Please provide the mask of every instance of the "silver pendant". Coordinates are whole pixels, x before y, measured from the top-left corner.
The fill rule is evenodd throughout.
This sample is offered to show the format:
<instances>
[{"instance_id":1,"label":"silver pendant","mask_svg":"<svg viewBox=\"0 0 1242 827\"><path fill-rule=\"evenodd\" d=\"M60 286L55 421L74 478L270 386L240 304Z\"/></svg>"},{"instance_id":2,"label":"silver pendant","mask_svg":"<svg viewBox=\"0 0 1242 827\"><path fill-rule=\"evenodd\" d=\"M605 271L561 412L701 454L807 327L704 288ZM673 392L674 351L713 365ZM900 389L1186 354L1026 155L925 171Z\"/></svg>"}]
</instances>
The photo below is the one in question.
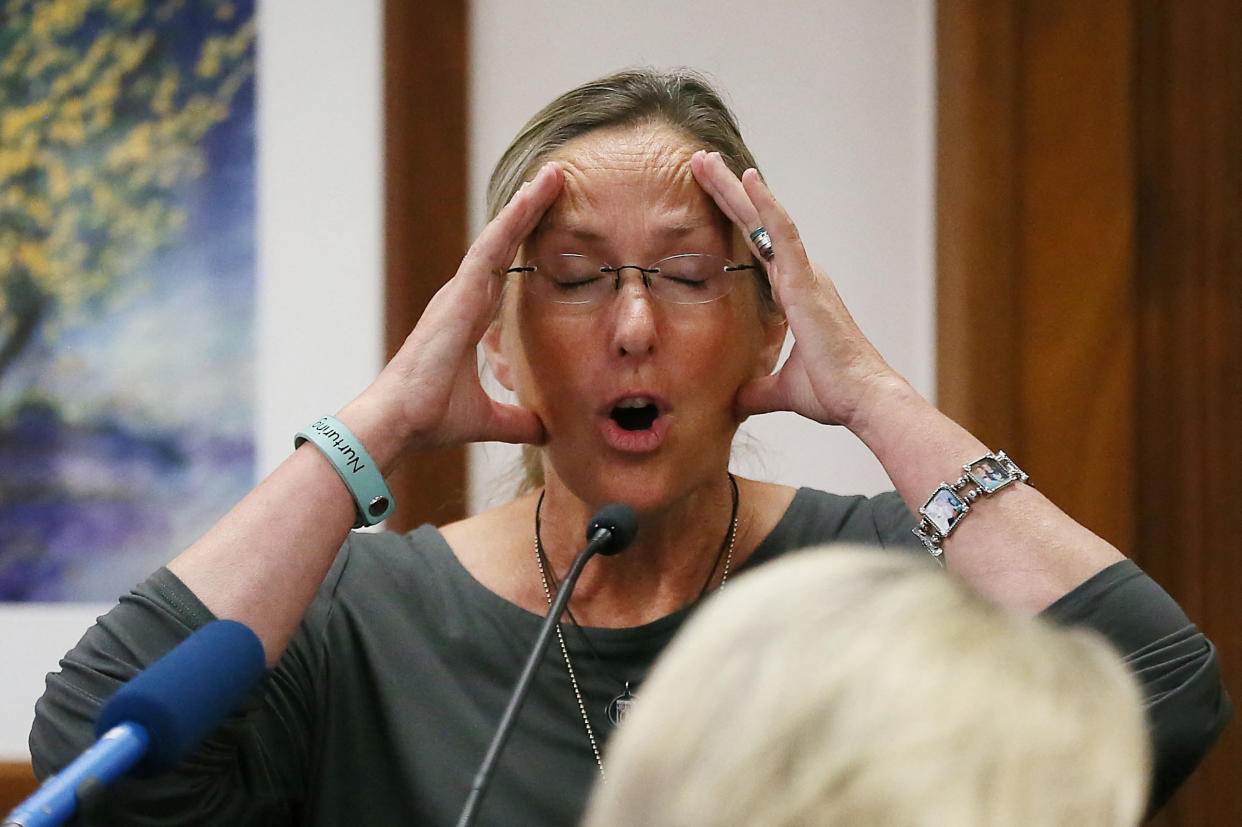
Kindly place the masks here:
<instances>
[{"instance_id":1,"label":"silver pendant","mask_svg":"<svg viewBox=\"0 0 1242 827\"><path fill-rule=\"evenodd\" d=\"M627 681L622 692L610 700L606 708L607 716L614 726L620 725L627 718L636 699L630 690L630 685Z\"/></svg>"}]
</instances>

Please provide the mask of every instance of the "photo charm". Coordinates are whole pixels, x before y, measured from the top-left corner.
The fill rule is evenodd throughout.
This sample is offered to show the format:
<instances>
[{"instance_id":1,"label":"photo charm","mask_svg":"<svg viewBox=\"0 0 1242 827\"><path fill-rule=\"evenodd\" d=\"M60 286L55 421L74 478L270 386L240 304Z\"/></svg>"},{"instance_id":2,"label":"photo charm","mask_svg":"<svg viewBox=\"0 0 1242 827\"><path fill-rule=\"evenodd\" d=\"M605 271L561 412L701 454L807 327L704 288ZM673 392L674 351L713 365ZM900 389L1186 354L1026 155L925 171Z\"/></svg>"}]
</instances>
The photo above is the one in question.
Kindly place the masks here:
<instances>
[{"instance_id":1,"label":"photo charm","mask_svg":"<svg viewBox=\"0 0 1242 827\"><path fill-rule=\"evenodd\" d=\"M942 483L919 511L922 516L929 520L941 537L947 536L964 515L969 511L969 507L948 484Z\"/></svg>"},{"instance_id":2,"label":"photo charm","mask_svg":"<svg viewBox=\"0 0 1242 827\"><path fill-rule=\"evenodd\" d=\"M1027 481L1028 477L1003 452L987 455L965 466L964 469L972 482L985 494L990 494L1015 481Z\"/></svg>"},{"instance_id":3,"label":"photo charm","mask_svg":"<svg viewBox=\"0 0 1242 827\"><path fill-rule=\"evenodd\" d=\"M921 519L912 532L921 541L928 552L942 564L942 542L969 511L972 504L981 496L989 496L1013 482L1027 482L1030 478L1003 452L989 453L962 467L965 473L953 483L942 482L931 496L918 511Z\"/></svg>"}]
</instances>

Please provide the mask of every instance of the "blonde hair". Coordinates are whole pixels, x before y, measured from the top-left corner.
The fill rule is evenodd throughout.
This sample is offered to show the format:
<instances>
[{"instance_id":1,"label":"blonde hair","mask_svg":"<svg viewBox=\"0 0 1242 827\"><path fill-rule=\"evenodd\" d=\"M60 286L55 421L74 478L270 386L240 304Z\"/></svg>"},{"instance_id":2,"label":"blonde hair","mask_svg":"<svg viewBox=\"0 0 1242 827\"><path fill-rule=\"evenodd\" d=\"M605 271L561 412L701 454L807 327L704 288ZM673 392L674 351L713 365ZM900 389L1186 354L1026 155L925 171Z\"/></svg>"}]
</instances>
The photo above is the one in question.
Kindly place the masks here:
<instances>
[{"instance_id":1,"label":"blonde hair","mask_svg":"<svg viewBox=\"0 0 1242 827\"><path fill-rule=\"evenodd\" d=\"M724 827L728 825L884 825L888 827L1014 825L1033 827L1137 824L1144 810L1150 757L1138 685L1105 639L1087 630L1057 627L1041 619L1017 616L988 603L920 559L863 549L820 549L779 560L737 580L704 607L656 664L629 719L620 727L606 753L607 784L594 791L585 827Z\"/></svg>"},{"instance_id":2,"label":"blonde hair","mask_svg":"<svg viewBox=\"0 0 1242 827\"><path fill-rule=\"evenodd\" d=\"M663 72L648 68L630 68L581 85L555 98L527 122L500 158L489 180L486 196L487 220L491 220L548 158L572 140L599 129L637 125L665 125L685 135L688 142L696 148L719 152L726 165L737 175L758 164L742 136L735 115L705 76L685 68ZM543 485L541 450L532 446L522 446L522 480L517 493L533 490ZM754 272L761 305L767 312L777 312L764 267L758 266Z\"/></svg>"}]
</instances>

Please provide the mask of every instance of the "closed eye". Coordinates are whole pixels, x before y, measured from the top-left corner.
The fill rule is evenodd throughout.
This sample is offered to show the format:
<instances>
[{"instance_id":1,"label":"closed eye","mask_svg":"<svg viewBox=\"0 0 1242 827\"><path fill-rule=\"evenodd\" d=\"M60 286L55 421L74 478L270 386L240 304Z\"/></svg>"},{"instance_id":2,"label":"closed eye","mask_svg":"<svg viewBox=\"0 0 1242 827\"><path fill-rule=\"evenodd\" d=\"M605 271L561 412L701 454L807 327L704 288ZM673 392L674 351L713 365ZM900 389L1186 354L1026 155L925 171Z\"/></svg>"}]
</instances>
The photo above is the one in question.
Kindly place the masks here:
<instances>
[{"instance_id":1,"label":"closed eye","mask_svg":"<svg viewBox=\"0 0 1242 827\"><path fill-rule=\"evenodd\" d=\"M601 281L600 277L592 277L580 279L561 279L553 278L549 279L552 285L558 290L567 292L591 286Z\"/></svg>"},{"instance_id":2,"label":"closed eye","mask_svg":"<svg viewBox=\"0 0 1242 827\"><path fill-rule=\"evenodd\" d=\"M680 286L697 289L705 288L708 284L709 278L692 276L659 276L663 281L670 282Z\"/></svg>"}]
</instances>

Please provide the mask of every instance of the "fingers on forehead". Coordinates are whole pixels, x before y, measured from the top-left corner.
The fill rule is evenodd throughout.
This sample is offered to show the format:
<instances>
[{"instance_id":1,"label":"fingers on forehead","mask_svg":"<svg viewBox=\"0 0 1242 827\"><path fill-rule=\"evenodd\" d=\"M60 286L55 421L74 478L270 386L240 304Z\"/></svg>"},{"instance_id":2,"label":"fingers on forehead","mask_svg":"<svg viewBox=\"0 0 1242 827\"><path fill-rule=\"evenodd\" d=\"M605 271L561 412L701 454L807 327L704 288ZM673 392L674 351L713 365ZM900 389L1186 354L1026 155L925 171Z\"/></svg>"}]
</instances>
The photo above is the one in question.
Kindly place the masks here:
<instances>
[{"instance_id":1,"label":"fingers on forehead","mask_svg":"<svg viewBox=\"0 0 1242 827\"><path fill-rule=\"evenodd\" d=\"M554 162L547 162L531 180L523 184L506 205L484 229L468 253L468 257L483 258L494 268L507 267L521 242L531 233L559 192L563 178L559 166Z\"/></svg>"},{"instance_id":2,"label":"fingers on forehead","mask_svg":"<svg viewBox=\"0 0 1242 827\"><path fill-rule=\"evenodd\" d=\"M757 170L752 168L745 171L739 183L746 193L748 198L761 213L784 220L789 220L781 206L773 197Z\"/></svg>"},{"instance_id":3,"label":"fingers on forehead","mask_svg":"<svg viewBox=\"0 0 1242 827\"><path fill-rule=\"evenodd\" d=\"M740 181L727 166L718 153L701 152L697 156L697 162L692 161L692 169L700 183L730 220L748 232L759 224L758 214Z\"/></svg>"},{"instance_id":4,"label":"fingers on forehead","mask_svg":"<svg viewBox=\"0 0 1242 827\"><path fill-rule=\"evenodd\" d=\"M741 182L749 198L758 210L762 223L768 231L776 247L793 253L810 267L796 227L783 207L772 195L759 173L752 168L744 172Z\"/></svg>"}]
</instances>

